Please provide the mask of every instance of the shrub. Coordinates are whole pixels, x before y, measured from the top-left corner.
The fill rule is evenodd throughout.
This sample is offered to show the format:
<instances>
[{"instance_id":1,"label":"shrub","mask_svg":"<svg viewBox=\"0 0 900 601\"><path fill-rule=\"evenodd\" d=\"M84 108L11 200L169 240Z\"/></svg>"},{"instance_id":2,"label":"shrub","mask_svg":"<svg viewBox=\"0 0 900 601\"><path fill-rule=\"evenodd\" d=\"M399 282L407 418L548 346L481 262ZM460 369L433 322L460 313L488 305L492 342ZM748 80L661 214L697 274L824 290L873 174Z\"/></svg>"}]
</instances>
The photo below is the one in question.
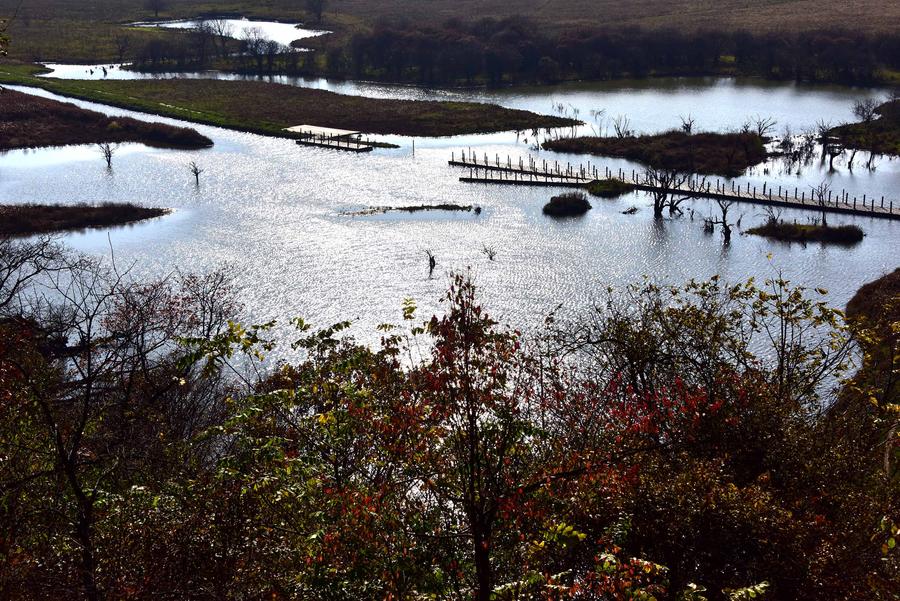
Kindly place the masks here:
<instances>
[{"instance_id":1,"label":"shrub","mask_svg":"<svg viewBox=\"0 0 900 601\"><path fill-rule=\"evenodd\" d=\"M583 192L572 192L551 198L550 202L545 205L543 209L543 214L555 217L562 217L582 215L592 208Z\"/></svg>"}]
</instances>

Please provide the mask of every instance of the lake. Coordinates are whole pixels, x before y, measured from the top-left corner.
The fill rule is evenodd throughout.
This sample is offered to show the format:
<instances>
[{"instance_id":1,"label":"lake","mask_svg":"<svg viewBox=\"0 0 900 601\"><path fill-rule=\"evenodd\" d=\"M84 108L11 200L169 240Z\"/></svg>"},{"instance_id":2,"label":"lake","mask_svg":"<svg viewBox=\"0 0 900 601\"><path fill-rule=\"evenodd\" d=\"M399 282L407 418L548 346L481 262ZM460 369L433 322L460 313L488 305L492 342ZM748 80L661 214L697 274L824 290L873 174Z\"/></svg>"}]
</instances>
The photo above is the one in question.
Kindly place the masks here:
<instances>
[{"instance_id":1,"label":"lake","mask_svg":"<svg viewBox=\"0 0 900 601\"><path fill-rule=\"evenodd\" d=\"M224 22L225 26L230 33L229 37L236 39L242 39L244 32L250 29L257 29L265 39L275 41L285 46L289 46L294 41L330 33L326 31L305 29L298 23L289 23L273 21L251 20L244 18L216 18L212 17L204 21L208 22L214 20ZM183 20L140 22L132 25L142 27L153 27L190 30L197 29L204 20L196 19Z\"/></svg>"},{"instance_id":2,"label":"lake","mask_svg":"<svg viewBox=\"0 0 900 601\"><path fill-rule=\"evenodd\" d=\"M528 330L560 304L568 314L585 311L607 285L623 286L647 276L670 284L720 274L729 281L784 275L795 283L829 289L832 304L842 307L859 286L899 266L900 222L831 215L828 223L857 223L868 235L854 247L785 244L736 233L730 246L723 245L720 233L704 234L702 217L718 210L707 201L691 201L694 215L654 222L647 197L639 192L616 200L591 199L594 209L581 218L560 221L545 217L540 210L556 189L480 186L458 182L464 171L448 167L449 153L471 148L480 154L580 161L585 159L531 149L534 140L512 133L415 140L385 136L402 147L360 155L297 146L294 142L153 117L155 121L192 126L216 142L212 149L192 152L151 149L136 144L120 147L110 174L93 146L9 152L0 156L0 202L92 203L115 200L177 209L172 215L134 226L67 235L65 241L81 251L108 257L113 246L117 263L141 277L166 274L173 270L200 271L226 266L232 269L248 323L301 316L321 327L343 319L356 319L355 332L368 342L377 341L374 325L401 322L403 298L416 298L422 318L442 309L438 301L451 271L471 269L489 310L505 322ZM675 79L611 84L573 84L551 88L496 90L430 90L359 83L307 83L353 93L459 98L547 112L558 102L578 108L582 119L590 120L590 110L605 109L607 115L627 114L640 132L676 126L679 114L693 113L700 129L728 129L754 114L770 115L796 132L824 118L835 123L850 119L851 100L883 91L718 79ZM837 188L900 200L900 161L881 158L874 172L841 164L834 174L818 162L789 170L776 159L736 180L742 185L768 182L807 190L826 178ZM347 217L343 213L371 206L403 206L448 202L482 206L481 215L428 213ZM744 204L731 210L742 231L765 220L763 207ZM77 105L111 114L148 118L142 114L75 100ZM601 168L639 168L628 161L595 158L590 161ZM204 169L198 189L187 166L193 159ZM435 276L429 279L426 249L437 257ZM804 222L811 214L784 210L782 217ZM486 246L497 250L491 262L481 250ZM640 209L634 216L621 213L633 205ZM289 337L285 324L276 334Z\"/></svg>"}]
</instances>

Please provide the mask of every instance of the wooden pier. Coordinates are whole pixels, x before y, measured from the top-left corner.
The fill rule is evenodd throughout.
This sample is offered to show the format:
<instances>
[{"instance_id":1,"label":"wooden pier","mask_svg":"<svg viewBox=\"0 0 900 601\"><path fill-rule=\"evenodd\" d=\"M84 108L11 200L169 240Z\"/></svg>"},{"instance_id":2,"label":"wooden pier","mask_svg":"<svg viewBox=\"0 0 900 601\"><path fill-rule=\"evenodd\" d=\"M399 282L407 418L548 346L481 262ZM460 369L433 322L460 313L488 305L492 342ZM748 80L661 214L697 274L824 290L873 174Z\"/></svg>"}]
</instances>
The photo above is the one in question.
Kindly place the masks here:
<instances>
[{"instance_id":1,"label":"wooden pier","mask_svg":"<svg viewBox=\"0 0 900 601\"><path fill-rule=\"evenodd\" d=\"M320 147L335 150L359 153L371 152L375 147L363 141L358 141L347 139L320 137L307 137L296 140L297 145Z\"/></svg>"},{"instance_id":2,"label":"wooden pier","mask_svg":"<svg viewBox=\"0 0 900 601\"><path fill-rule=\"evenodd\" d=\"M746 187L725 180L694 177L680 187L670 190L672 194L790 208L900 220L900 202L895 203L882 197L854 196L843 190L839 192L829 191L827 200L822 204L809 192L796 187L763 184L761 188L747 183ZM539 162L532 157L514 162L508 156L505 162L495 155L493 162L487 155L479 157L473 153L463 153L458 157L453 153L449 165L469 169L469 176L460 177L461 182L486 184L584 188L593 180L615 179L629 183L637 190L655 192L663 189L642 182L640 173L634 170L629 173L621 169L614 171L588 163L575 165L543 160Z\"/></svg>"},{"instance_id":3,"label":"wooden pier","mask_svg":"<svg viewBox=\"0 0 900 601\"><path fill-rule=\"evenodd\" d=\"M286 131L297 136L296 144L300 145L326 148L335 150L359 153L371 152L375 148L368 140L362 141L362 132L311 125L300 125L284 129Z\"/></svg>"}]
</instances>

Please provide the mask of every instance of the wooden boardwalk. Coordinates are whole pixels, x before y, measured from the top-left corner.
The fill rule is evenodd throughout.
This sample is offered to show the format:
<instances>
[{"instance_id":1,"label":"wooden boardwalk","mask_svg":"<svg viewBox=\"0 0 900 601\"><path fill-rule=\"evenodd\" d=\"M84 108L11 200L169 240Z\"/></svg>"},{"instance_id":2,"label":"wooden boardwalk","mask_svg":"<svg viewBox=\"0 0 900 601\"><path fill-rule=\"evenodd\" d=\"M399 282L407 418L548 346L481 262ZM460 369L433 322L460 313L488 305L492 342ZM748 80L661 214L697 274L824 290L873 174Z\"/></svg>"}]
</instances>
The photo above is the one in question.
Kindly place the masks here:
<instances>
[{"instance_id":1,"label":"wooden boardwalk","mask_svg":"<svg viewBox=\"0 0 900 601\"><path fill-rule=\"evenodd\" d=\"M324 148L348 152L360 153L371 152L375 147L367 142L359 141L350 139L320 136L305 136L295 141L298 145L319 147Z\"/></svg>"},{"instance_id":2,"label":"wooden boardwalk","mask_svg":"<svg viewBox=\"0 0 900 601\"><path fill-rule=\"evenodd\" d=\"M790 188L782 185L771 186L764 182L761 188L748 184L744 187L725 180L696 177L670 192L679 195L790 208L900 220L900 202L895 203L882 197L854 196L843 190L837 193L829 191L828 199L822 204L809 193L797 187ZM526 161L520 158L516 164L508 157L504 163L497 155L492 162L488 156L480 157L470 152L451 156L449 165L469 169L469 176L459 177L462 182L486 184L582 188L594 180L615 179L627 182L638 190L652 192L662 189L642 182L641 174L633 170L629 173L622 170L601 169L589 163L577 165L539 162L530 156Z\"/></svg>"}]
</instances>

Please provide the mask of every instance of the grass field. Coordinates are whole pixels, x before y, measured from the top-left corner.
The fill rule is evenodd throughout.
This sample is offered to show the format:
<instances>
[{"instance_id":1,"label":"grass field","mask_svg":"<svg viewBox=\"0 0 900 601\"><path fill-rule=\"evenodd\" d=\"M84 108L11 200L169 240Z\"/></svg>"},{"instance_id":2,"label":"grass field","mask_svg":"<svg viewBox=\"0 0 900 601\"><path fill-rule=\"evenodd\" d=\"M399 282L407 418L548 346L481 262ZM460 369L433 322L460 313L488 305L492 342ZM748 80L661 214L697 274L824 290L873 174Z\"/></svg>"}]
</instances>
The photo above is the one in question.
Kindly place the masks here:
<instances>
[{"instance_id":1,"label":"grass field","mask_svg":"<svg viewBox=\"0 0 900 601\"><path fill-rule=\"evenodd\" d=\"M338 31L335 41L346 39L347 32L371 26L379 20L405 20L425 24L438 24L452 18L464 20L486 17L526 16L549 29L559 30L582 26L616 29L629 26L639 26L650 29L669 28L684 30L749 30L753 32L815 30L839 27L866 32L894 32L900 19L900 3L890 0L861 0L851 3L834 0L758 0L752 3L744 0L564 0L418 0L329 0L324 25ZM10 56L27 61L113 61L116 57L114 40L123 23L154 17L141 0L95 0L91 2L75 2L71 0L26 0L8 30L13 39ZM296 0L256 0L215 2L207 0L169 0L159 18L192 17L199 14L236 13L248 16L299 20L307 19L302 3ZM173 36L177 33L133 30L129 32L136 45L154 36ZM0 0L0 17L11 17L20 0Z\"/></svg>"},{"instance_id":2,"label":"grass field","mask_svg":"<svg viewBox=\"0 0 900 601\"><path fill-rule=\"evenodd\" d=\"M393 134L413 136L440 136L566 126L573 124L571 120L479 103L407 101L369 98L337 94L325 91L252 81L193 80L150 80L100 81L54 80L34 77L35 68L29 66L0 64L0 82L35 86L65 95L182 119L241 130L273 135L284 135L283 128L304 124L357 130L373 134Z\"/></svg>"}]
</instances>

